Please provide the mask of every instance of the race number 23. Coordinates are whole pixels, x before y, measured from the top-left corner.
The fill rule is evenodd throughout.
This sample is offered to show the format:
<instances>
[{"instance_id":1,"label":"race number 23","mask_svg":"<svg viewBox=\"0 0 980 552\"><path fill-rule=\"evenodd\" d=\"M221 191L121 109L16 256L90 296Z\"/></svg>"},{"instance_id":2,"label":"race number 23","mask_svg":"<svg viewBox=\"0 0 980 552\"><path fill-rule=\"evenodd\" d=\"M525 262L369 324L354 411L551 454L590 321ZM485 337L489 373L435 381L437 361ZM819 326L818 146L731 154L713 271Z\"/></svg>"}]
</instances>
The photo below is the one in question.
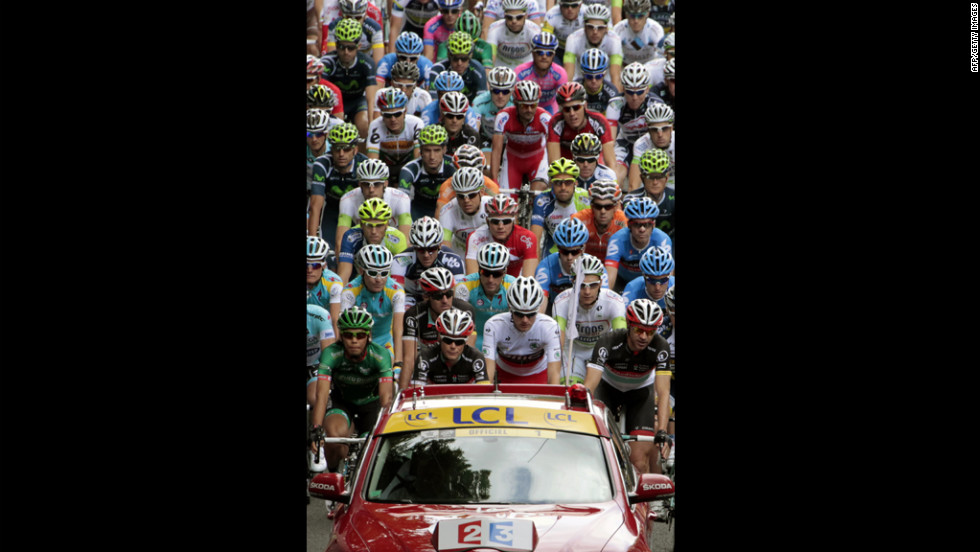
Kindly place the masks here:
<instances>
[{"instance_id":1,"label":"race number 23","mask_svg":"<svg viewBox=\"0 0 980 552\"><path fill-rule=\"evenodd\" d=\"M514 536L514 529L513 522L489 522L488 539L489 543L497 543L507 545L513 544ZM459 525L457 538L459 543L479 545L483 543L483 523L480 521L473 521Z\"/></svg>"}]
</instances>

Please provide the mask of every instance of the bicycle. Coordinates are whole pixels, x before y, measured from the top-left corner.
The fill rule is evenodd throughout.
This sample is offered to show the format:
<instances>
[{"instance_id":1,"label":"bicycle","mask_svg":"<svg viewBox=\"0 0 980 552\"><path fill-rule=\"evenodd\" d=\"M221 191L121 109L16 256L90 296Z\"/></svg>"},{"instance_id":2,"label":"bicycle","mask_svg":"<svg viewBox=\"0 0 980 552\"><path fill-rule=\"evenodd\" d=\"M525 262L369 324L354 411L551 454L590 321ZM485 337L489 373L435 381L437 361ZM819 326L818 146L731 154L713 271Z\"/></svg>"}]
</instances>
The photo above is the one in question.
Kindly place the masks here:
<instances>
[{"instance_id":1,"label":"bicycle","mask_svg":"<svg viewBox=\"0 0 980 552\"><path fill-rule=\"evenodd\" d=\"M530 184L525 177L520 189L508 188L499 188L498 193L504 193L516 196L518 205L517 225L529 230L531 223L531 219L535 198L539 195L546 192L539 190L532 190Z\"/></svg>"},{"instance_id":2,"label":"bicycle","mask_svg":"<svg viewBox=\"0 0 980 552\"><path fill-rule=\"evenodd\" d=\"M360 466L360 453L363 447L366 445L369 438L370 432L364 432L358 437L333 437L335 438L325 437L319 441L321 447L326 444L339 444L348 446L348 454L341 462L339 473L343 476L346 487L347 482L355 480ZM327 506L327 519L333 519L335 517L340 503L328 501ZM319 462L319 452L317 452L315 460Z\"/></svg>"}]
</instances>

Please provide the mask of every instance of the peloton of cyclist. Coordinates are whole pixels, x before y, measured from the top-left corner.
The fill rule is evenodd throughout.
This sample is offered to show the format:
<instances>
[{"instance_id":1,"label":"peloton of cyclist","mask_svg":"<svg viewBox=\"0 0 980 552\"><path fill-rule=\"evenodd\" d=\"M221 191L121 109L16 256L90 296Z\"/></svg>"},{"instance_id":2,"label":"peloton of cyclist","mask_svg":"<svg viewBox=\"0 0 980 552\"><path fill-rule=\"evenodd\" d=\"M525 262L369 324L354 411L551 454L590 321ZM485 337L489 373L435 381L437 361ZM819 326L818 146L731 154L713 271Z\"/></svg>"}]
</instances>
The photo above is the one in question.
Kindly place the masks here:
<instances>
[{"instance_id":1,"label":"peloton of cyclist","mask_svg":"<svg viewBox=\"0 0 980 552\"><path fill-rule=\"evenodd\" d=\"M544 258L547 254L557 252L557 247L553 238L556 227L575 213L589 207L590 199L587 190L576 186L579 170L577 164L564 158L557 160L548 167L551 188L549 192L540 194L535 198L531 221L531 230L535 235L539 244L539 258Z\"/></svg>"},{"instance_id":2,"label":"peloton of cyclist","mask_svg":"<svg viewBox=\"0 0 980 552\"><path fill-rule=\"evenodd\" d=\"M475 327L471 313L453 307L442 312L437 319L435 325L439 338L439 342L423 349L420 354L419 367L409 384L413 385L467 383L489 384L484 355L479 350L468 343L471 337L476 334Z\"/></svg>"},{"instance_id":3,"label":"peloton of cyclist","mask_svg":"<svg viewBox=\"0 0 980 552\"><path fill-rule=\"evenodd\" d=\"M490 178L494 180L503 188L520 188L524 180L530 182L533 189L542 190L546 187L548 164L544 146L548 133L548 127L551 117L544 109L538 106L542 91L536 82L527 80L517 82L513 93L516 106L508 107L500 111L496 117L492 149Z\"/></svg>"},{"instance_id":4,"label":"peloton of cyclist","mask_svg":"<svg viewBox=\"0 0 980 552\"><path fill-rule=\"evenodd\" d=\"M392 277L405 288L407 309L424 299L423 291L418 286L417 281L422 272L429 268L440 267L448 269L458 281L464 277L464 264L461 256L442 244L444 233L441 225L435 218L423 217L413 222L409 240L412 247L394 257L392 265Z\"/></svg>"},{"instance_id":5,"label":"peloton of cyclist","mask_svg":"<svg viewBox=\"0 0 980 552\"><path fill-rule=\"evenodd\" d=\"M487 322L492 316L508 311L507 291L516 279L506 272L510 262L510 251L502 244L491 242L482 246L477 255L478 273L468 274L456 283L456 298L466 301L474 308L477 332L476 348L482 350L483 332Z\"/></svg>"},{"instance_id":6,"label":"peloton of cyclist","mask_svg":"<svg viewBox=\"0 0 980 552\"><path fill-rule=\"evenodd\" d=\"M622 229L626 229L628 220L619 205L622 194L618 184L613 180L598 180L590 186L591 206L571 216L582 221L586 226L589 232L589 238L585 247L585 252L605 261L608 244L614 234Z\"/></svg>"},{"instance_id":7,"label":"peloton of cyclist","mask_svg":"<svg viewBox=\"0 0 980 552\"><path fill-rule=\"evenodd\" d=\"M670 251L672 247L671 239L664 233L655 227L659 209L651 199L643 197L634 200L624 207L624 214L628 220L627 227L615 233L609 241L605 261L610 280L610 285L615 291L623 290L628 283L642 275L639 265L640 258L648 249L658 246Z\"/></svg>"},{"instance_id":8,"label":"peloton of cyclist","mask_svg":"<svg viewBox=\"0 0 980 552\"><path fill-rule=\"evenodd\" d=\"M482 351L486 358L488 375L493 379L495 372L500 383L527 383L558 384L560 378L561 356L560 330L557 322L549 316L538 312L545 295L534 277L517 277L506 293L510 312L498 314L490 318L484 329Z\"/></svg>"},{"instance_id":9,"label":"peloton of cyclist","mask_svg":"<svg viewBox=\"0 0 980 552\"><path fill-rule=\"evenodd\" d=\"M510 195L502 194L491 197L485 208L487 224L479 227L470 234L467 244L465 259L467 275L477 271L477 253L482 245L493 241L507 245L511 255L507 272L513 276L533 277L538 261L537 253L538 249L536 238L532 232L516 224L518 205Z\"/></svg>"},{"instance_id":10,"label":"peloton of cyclist","mask_svg":"<svg viewBox=\"0 0 980 552\"><path fill-rule=\"evenodd\" d=\"M390 226L388 222L392 215L392 209L380 198L371 198L363 202L358 210L360 226L347 231L341 241L341 249L338 255L337 273L345 285L351 280L356 256L358 252L363 246L372 244L384 246L393 256L402 252L408 247L408 241L402 232Z\"/></svg>"}]
</instances>

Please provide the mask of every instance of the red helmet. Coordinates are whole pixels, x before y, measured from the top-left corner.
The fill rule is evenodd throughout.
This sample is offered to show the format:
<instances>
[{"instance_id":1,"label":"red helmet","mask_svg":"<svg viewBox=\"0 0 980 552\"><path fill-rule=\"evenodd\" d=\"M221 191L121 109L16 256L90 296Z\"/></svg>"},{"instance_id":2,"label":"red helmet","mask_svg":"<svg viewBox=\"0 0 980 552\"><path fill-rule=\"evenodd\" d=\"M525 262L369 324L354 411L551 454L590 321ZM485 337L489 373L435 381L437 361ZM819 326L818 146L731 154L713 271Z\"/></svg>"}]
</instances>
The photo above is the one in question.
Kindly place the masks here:
<instances>
[{"instance_id":1,"label":"red helmet","mask_svg":"<svg viewBox=\"0 0 980 552\"><path fill-rule=\"evenodd\" d=\"M487 217L516 217L518 210L518 204L511 196L503 194L499 194L492 197L486 205L485 209Z\"/></svg>"},{"instance_id":2,"label":"red helmet","mask_svg":"<svg viewBox=\"0 0 980 552\"><path fill-rule=\"evenodd\" d=\"M558 88L557 93L557 101L560 105L570 101L586 101L586 92L582 84L575 82L567 82Z\"/></svg>"}]
</instances>

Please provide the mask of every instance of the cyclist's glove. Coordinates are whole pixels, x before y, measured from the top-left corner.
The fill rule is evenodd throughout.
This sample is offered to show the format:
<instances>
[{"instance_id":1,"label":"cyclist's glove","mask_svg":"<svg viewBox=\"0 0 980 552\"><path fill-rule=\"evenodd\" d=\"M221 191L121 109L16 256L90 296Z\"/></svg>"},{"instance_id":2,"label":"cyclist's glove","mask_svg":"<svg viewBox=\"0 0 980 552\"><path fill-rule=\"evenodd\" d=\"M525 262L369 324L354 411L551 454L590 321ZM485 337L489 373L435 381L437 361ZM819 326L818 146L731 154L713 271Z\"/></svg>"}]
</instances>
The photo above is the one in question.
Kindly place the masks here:
<instances>
[{"instance_id":1,"label":"cyclist's glove","mask_svg":"<svg viewBox=\"0 0 980 552\"><path fill-rule=\"evenodd\" d=\"M654 442L657 444L664 444L670 441L668 434L665 430L659 430L656 434Z\"/></svg>"}]
</instances>

